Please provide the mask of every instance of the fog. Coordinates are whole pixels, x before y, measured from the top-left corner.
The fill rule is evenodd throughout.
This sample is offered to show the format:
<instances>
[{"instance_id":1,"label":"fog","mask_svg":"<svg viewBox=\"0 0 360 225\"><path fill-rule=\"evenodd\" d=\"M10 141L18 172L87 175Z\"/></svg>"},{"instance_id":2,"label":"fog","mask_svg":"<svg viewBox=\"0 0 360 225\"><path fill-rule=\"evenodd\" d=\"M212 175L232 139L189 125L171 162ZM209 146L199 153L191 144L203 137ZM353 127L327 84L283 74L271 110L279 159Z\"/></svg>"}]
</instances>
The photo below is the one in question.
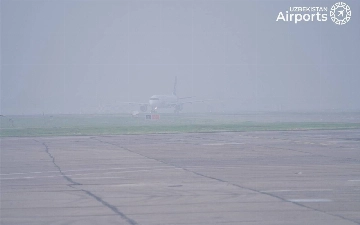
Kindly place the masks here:
<instances>
[{"instance_id":1,"label":"fog","mask_svg":"<svg viewBox=\"0 0 360 225\"><path fill-rule=\"evenodd\" d=\"M184 112L207 112L282 111L360 111L360 67L359 63L360 41L360 1L346 1L352 12L350 21L343 25L336 25L331 20L324 22L276 22L277 14L295 6L327 6L328 10L337 1L212 1L190 0L141 1L35 0L1 0L1 115L21 114L116 113L133 111L137 106L122 104L126 102L147 102L152 94L171 94L175 75L178 80L178 97L193 96L195 100L203 99L210 100L205 103L184 105Z\"/></svg>"}]
</instances>

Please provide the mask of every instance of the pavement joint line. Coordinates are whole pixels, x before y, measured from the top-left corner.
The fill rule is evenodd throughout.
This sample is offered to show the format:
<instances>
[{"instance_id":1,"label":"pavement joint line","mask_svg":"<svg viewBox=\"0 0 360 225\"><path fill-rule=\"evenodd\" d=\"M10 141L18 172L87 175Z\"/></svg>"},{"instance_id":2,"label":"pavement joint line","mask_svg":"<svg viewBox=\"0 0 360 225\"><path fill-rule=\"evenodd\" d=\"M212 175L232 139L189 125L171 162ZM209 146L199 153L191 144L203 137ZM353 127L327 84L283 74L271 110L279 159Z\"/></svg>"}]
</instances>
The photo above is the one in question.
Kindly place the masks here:
<instances>
[{"instance_id":1,"label":"pavement joint line","mask_svg":"<svg viewBox=\"0 0 360 225\"><path fill-rule=\"evenodd\" d=\"M45 143L46 142L42 142L35 140L33 141L35 141L42 144L45 148L45 152L49 155L50 158L52 158L52 161L55 167L57 167L59 171L68 182L70 182L70 184L68 186L73 188L77 190L80 190L87 194L89 196L95 199L95 200L103 205L108 208L127 222L128 224L133 225L138 225L138 223L134 220L130 218L120 211L119 211L117 207L112 205L104 200L98 196L89 191L84 189L76 188L76 186L81 185L83 184L76 182L70 178L70 177L63 173L60 167L61 166L58 166L55 160L55 157L50 153L49 148Z\"/></svg>"},{"instance_id":2,"label":"pavement joint line","mask_svg":"<svg viewBox=\"0 0 360 225\"><path fill-rule=\"evenodd\" d=\"M332 213L318 209L305 205L300 202L296 202L290 201L284 198L271 193L263 192L260 191L255 189L243 186L229 182L228 181L213 177L194 171L190 170L186 168L169 163L162 160L150 157L140 153L138 153L126 147L120 146L120 145L105 141L98 139L100 138L95 138L97 141L111 145L116 146L131 153L139 155L145 158L153 160L162 163L166 165L174 166L176 168L180 168L186 171L202 177L214 180L241 188L241 189L248 190L261 194L267 195L274 198L281 200L281 201L291 203L301 207L321 213L331 216L360 225L357 221L347 218L341 215L332 214ZM204 139L206 138L201 138Z\"/></svg>"}]
</instances>

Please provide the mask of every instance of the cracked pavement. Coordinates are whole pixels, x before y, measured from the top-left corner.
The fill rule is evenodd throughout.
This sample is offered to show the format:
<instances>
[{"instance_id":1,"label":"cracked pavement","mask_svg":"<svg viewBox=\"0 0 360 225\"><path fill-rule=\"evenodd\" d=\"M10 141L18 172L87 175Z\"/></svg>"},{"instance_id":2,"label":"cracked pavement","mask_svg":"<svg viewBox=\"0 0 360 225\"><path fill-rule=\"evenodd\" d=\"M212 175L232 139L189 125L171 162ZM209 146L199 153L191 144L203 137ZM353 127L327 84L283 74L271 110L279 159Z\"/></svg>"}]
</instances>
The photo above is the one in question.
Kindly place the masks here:
<instances>
[{"instance_id":1,"label":"cracked pavement","mask_svg":"<svg viewBox=\"0 0 360 225\"><path fill-rule=\"evenodd\" d=\"M77 137L1 138L1 224L186 224L347 224L360 224L360 153L360 130L332 131L282 131L173 134L133 135Z\"/></svg>"}]
</instances>

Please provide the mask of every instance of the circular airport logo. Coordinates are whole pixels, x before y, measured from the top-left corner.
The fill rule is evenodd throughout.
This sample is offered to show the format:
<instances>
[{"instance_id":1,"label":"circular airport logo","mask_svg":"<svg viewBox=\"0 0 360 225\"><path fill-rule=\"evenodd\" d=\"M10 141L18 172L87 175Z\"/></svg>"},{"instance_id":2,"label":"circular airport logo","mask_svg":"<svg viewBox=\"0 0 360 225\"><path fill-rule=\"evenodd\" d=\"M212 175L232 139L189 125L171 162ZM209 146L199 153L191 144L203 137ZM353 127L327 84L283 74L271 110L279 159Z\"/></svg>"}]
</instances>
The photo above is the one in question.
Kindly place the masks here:
<instances>
[{"instance_id":1,"label":"circular airport logo","mask_svg":"<svg viewBox=\"0 0 360 225\"><path fill-rule=\"evenodd\" d=\"M330 12L330 16L333 22L338 25L342 25L347 23L350 20L351 16L351 11L349 5L343 2L338 2L332 6Z\"/></svg>"}]
</instances>

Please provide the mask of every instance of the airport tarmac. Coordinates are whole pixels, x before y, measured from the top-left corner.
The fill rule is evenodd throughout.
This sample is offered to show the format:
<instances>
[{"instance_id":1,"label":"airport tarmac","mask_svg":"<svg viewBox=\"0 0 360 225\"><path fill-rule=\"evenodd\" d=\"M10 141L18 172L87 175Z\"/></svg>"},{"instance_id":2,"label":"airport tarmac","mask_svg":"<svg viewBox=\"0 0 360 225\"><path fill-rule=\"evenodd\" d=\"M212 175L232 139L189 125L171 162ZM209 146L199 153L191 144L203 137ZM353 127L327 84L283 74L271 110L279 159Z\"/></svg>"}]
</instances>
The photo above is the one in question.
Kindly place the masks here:
<instances>
[{"instance_id":1,"label":"airport tarmac","mask_svg":"<svg viewBox=\"0 0 360 225\"><path fill-rule=\"evenodd\" d=\"M343 225L360 224L360 130L317 130L313 131L271 131L249 132L196 133L139 135L6 138L1 138L1 225L16 224L124 224L137 225L203 224L296 225L310 224Z\"/></svg>"}]
</instances>

